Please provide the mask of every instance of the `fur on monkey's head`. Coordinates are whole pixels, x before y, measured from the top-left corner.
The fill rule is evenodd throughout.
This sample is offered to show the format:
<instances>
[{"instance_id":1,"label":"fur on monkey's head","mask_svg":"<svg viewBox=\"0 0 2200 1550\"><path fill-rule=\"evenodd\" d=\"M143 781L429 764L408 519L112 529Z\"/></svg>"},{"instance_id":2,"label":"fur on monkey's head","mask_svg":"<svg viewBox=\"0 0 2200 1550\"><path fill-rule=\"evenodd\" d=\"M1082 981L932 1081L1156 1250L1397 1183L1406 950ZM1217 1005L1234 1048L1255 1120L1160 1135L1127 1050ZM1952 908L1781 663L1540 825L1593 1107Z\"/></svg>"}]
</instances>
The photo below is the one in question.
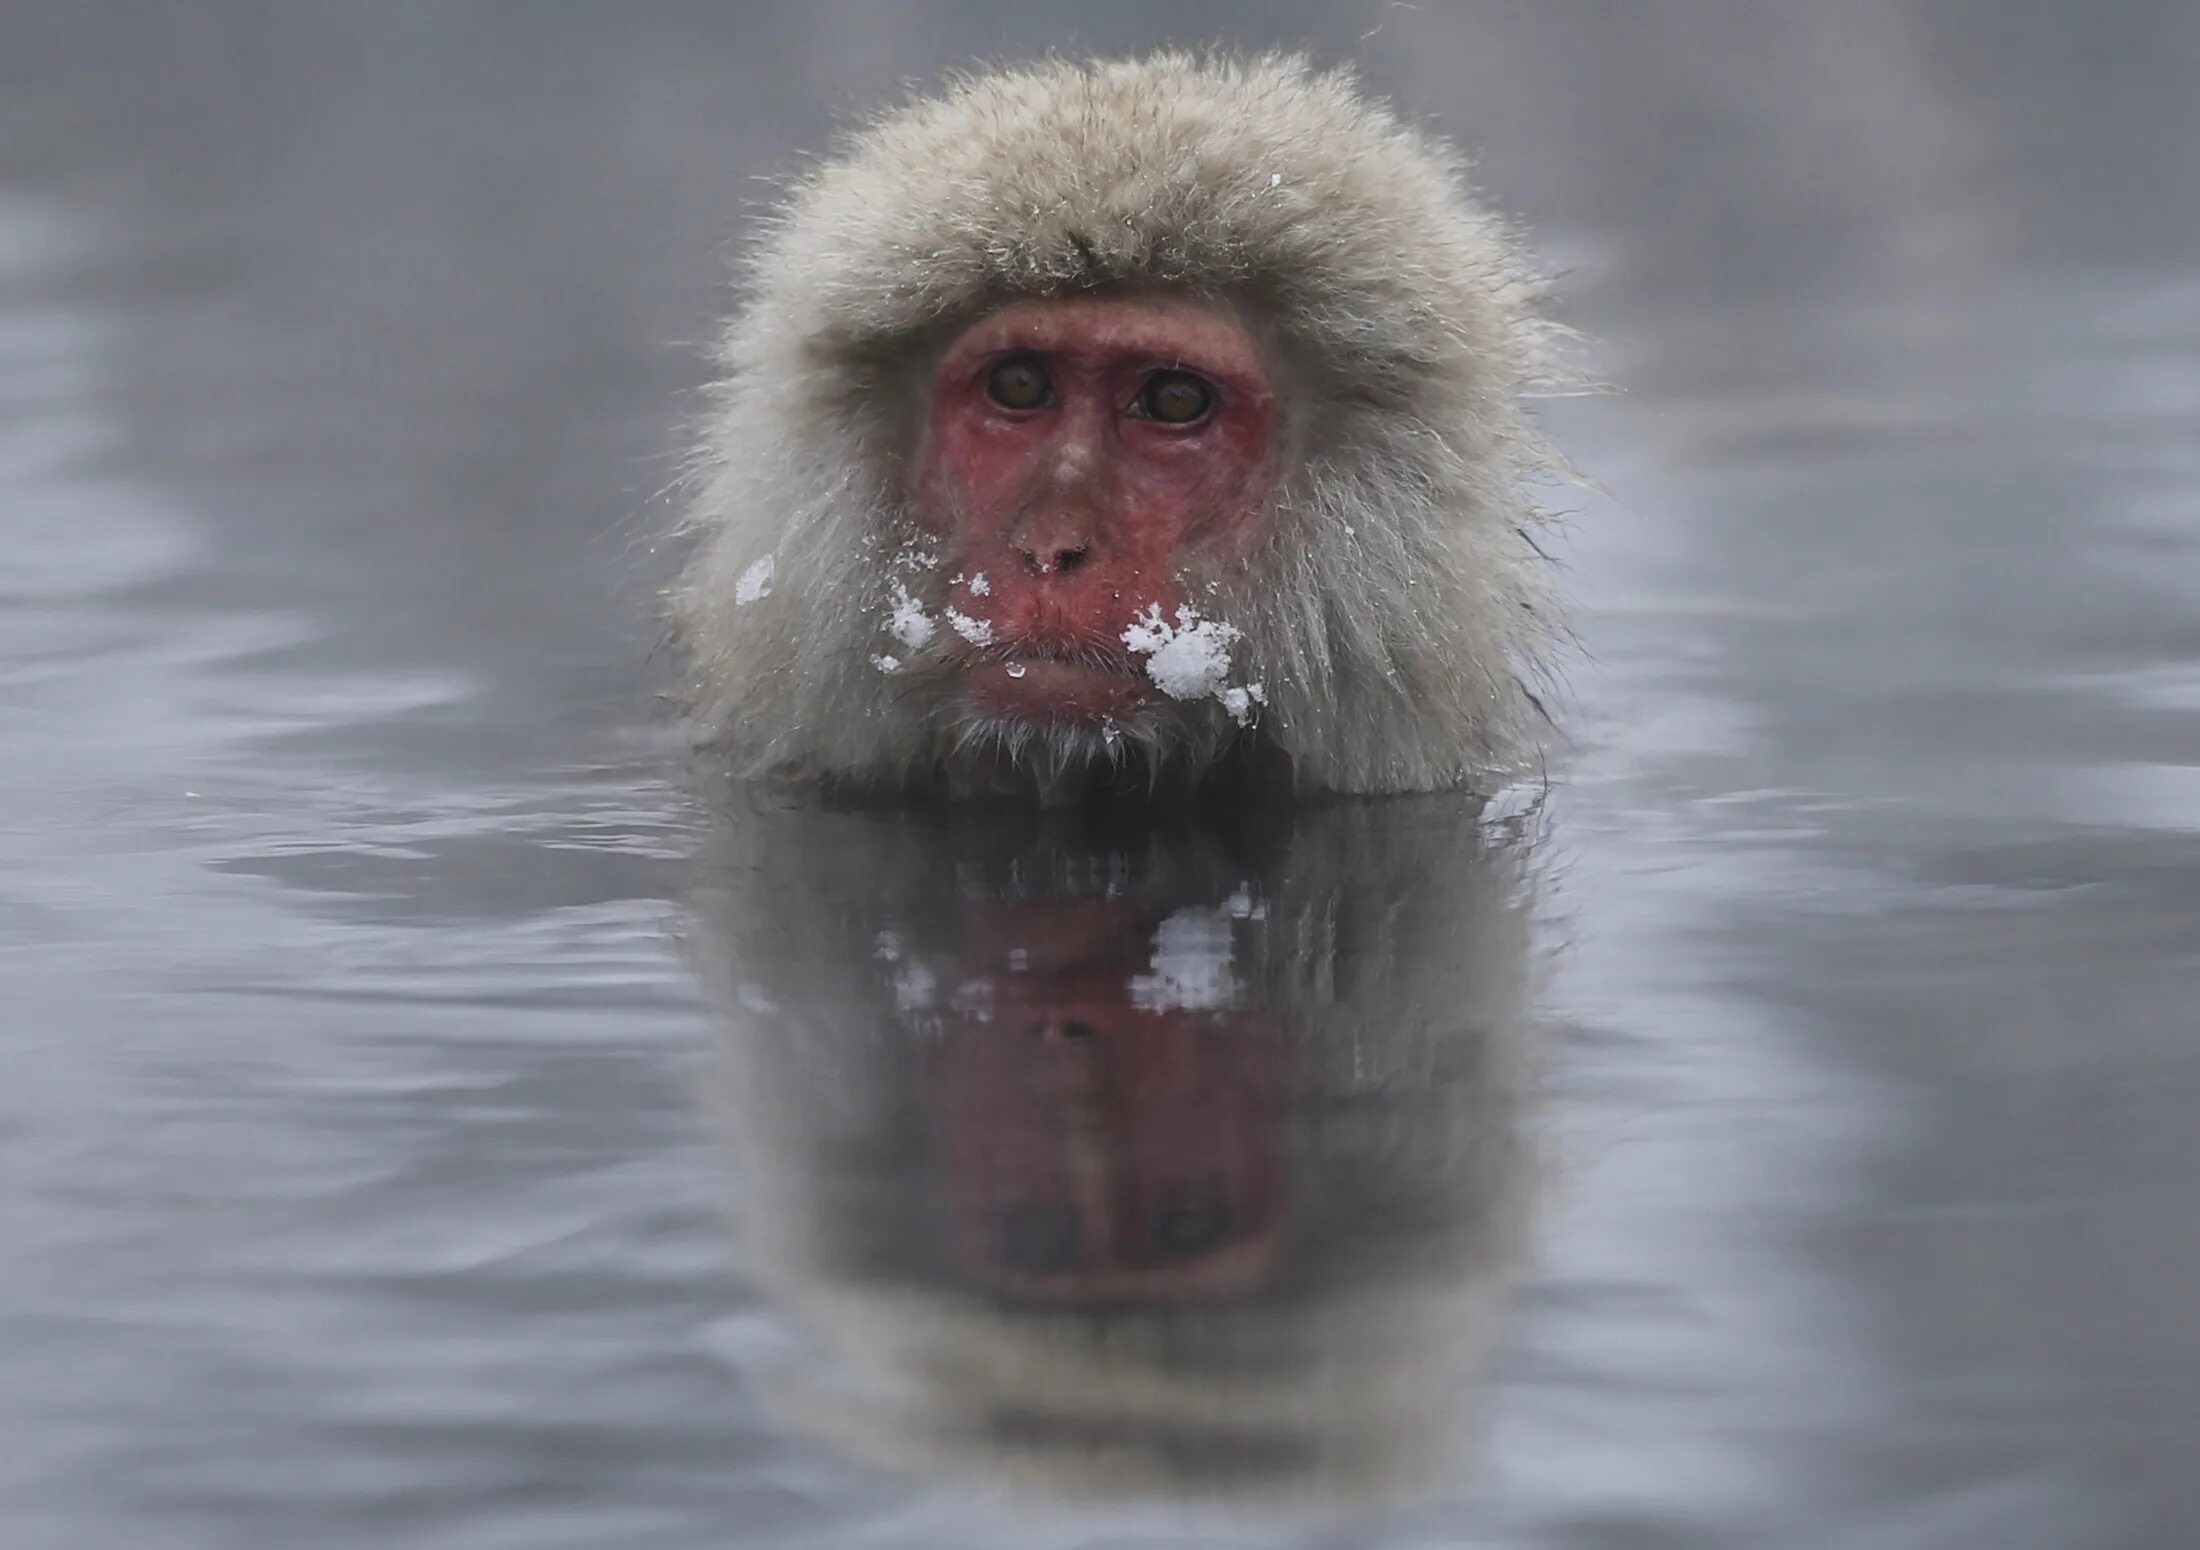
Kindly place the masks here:
<instances>
[{"instance_id":1,"label":"fur on monkey's head","mask_svg":"<svg viewBox=\"0 0 2200 1550\"><path fill-rule=\"evenodd\" d=\"M1557 464L1520 398L1556 379L1537 283L1508 229L1473 200L1454 152L1363 93L1354 78L1282 56L1243 61L1168 53L1126 62L1044 64L971 76L874 120L795 187L752 251L745 302L729 326L686 510L694 550L671 595L695 717L744 772L895 786L1072 785L1096 771L1201 773L1232 749L1263 748L1301 790L1381 792L1495 784L1534 749L1555 629L1531 488ZM926 377L945 340L977 317L1018 298L1183 293L1244 318L1274 358L1284 431L1264 534L1248 557L1185 576L1241 693L1165 699L1105 729L1009 724L968 715L948 692L946 576L908 505Z\"/></svg>"}]
</instances>

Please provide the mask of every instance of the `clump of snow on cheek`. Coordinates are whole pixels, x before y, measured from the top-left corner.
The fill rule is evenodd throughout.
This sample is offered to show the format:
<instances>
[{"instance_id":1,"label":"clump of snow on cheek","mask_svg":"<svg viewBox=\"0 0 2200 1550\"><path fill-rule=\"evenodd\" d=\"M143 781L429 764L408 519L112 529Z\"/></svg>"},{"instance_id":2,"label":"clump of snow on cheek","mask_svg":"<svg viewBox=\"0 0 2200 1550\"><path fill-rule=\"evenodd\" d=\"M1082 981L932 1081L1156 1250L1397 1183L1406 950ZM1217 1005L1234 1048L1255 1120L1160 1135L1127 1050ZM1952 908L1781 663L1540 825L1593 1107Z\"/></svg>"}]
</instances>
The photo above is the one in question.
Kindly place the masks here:
<instances>
[{"instance_id":1,"label":"clump of snow on cheek","mask_svg":"<svg viewBox=\"0 0 2200 1550\"><path fill-rule=\"evenodd\" d=\"M907 649L913 651L919 650L931 640L938 628L935 621L902 582L893 583L892 600L887 622L888 632Z\"/></svg>"},{"instance_id":2,"label":"clump of snow on cheek","mask_svg":"<svg viewBox=\"0 0 2200 1550\"><path fill-rule=\"evenodd\" d=\"M956 633L972 645L981 646L989 644L992 638L992 623L962 613L950 606L943 611L946 620Z\"/></svg>"},{"instance_id":3,"label":"clump of snow on cheek","mask_svg":"<svg viewBox=\"0 0 2200 1550\"><path fill-rule=\"evenodd\" d=\"M920 652L938 634L938 620L911 591L907 578L936 568L941 561L934 540L920 535L903 541L891 554L887 564L898 573L891 582L890 597L884 621L884 631L908 653ZM894 673L905 665L905 656L888 653L872 656L871 665L882 673Z\"/></svg>"},{"instance_id":4,"label":"clump of snow on cheek","mask_svg":"<svg viewBox=\"0 0 2200 1550\"><path fill-rule=\"evenodd\" d=\"M941 561L936 541L928 536L919 535L903 541L892 557L892 564L907 574L935 569Z\"/></svg>"},{"instance_id":5,"label":"clump of snow on cheek","mask_svg":"<svg viewBox=\"0 0 2200 1550\"><path fill-rule=\"evenodd\" d=\"M1266 704L1264 685L1256 683L1234 688L1226 683L1231 665L1230 654L1243 632L1224 622L1201 618L1191 606L1179 606L1173 623L1165 618L1159 605L1153 603L1119 637L1131 651L1147 657L1146 674L1161 692L1177 701L1213 698L1221 702L1238 725L1248 725L1257 706Z\"/></svg>"},{"instance_id":6,"label":"clump of snow on cheek","mask_svg":"<svg viewBox=\"0 0 2200 1550\"><path fill-rule=\"evenodd\" d=\"M1253 718L1256 708L1266 704L1265 686L1260 682L1224 689L1218 697L1237 726L1247 726Z\"/></svg>"},{"instance_id":7,"label":"clump of snow on cheek","mask_svg":"<svg viewBox=\"0 0 2200 1550\"><path fill-rule=\"evenodd\" d=\"M775 556L768 554L755 561L744 570L735 585L733 599L736 605L749 605L770 595L775 573Z\"/></svg>"},{"instance_id":8,"label":"clump of snow on cheek","mask_svg":"<svg viewBox=\"0 0 2200 1550\"><path fill-rule=\"evenodd\" d=\"M1230 650L1242 633L1226 623L1201 619L1189 606L1179 607L1174 625L1164 619L1158 604L1154 604L1119 637L1131 651L1147 656L1146 674L1165 695L1180 700L1219 696L1228 672Z\"/></svg>"}]
</instances>

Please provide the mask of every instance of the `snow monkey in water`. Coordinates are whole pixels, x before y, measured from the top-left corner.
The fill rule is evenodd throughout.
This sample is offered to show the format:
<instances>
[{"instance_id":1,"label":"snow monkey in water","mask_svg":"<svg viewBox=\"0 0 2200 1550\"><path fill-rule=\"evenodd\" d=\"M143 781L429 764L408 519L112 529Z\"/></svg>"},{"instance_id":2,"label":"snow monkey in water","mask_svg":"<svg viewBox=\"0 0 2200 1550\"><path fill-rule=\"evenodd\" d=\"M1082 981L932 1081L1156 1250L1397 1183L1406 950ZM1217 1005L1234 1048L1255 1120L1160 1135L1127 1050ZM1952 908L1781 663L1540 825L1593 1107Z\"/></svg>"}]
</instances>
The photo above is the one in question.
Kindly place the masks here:
<instances>
[{"instance_id":1,"label":"snow monkey in water","mask_svg":"<svg viewBox=\"0 0 2200 1550\"><path fill-rule=\"evenodd\" d=\"M1520 399L1552 378L1538 285L1505 227L1471 198L1452 152L1337 75L1285 57L1238 62L1166 54L1127 63L1052 63L972 77L876 120L795 188L755 250L745 304L730 325L686 519L695 548L671 595L693 714L741 773L891 790L1024 791L1055 800L1116 783L1194 785L1235 771L1303 792L1395 792L1498 784L1533 752L1555 624L1530 487L1556 463Z\"/></svg>"}]
</instances>

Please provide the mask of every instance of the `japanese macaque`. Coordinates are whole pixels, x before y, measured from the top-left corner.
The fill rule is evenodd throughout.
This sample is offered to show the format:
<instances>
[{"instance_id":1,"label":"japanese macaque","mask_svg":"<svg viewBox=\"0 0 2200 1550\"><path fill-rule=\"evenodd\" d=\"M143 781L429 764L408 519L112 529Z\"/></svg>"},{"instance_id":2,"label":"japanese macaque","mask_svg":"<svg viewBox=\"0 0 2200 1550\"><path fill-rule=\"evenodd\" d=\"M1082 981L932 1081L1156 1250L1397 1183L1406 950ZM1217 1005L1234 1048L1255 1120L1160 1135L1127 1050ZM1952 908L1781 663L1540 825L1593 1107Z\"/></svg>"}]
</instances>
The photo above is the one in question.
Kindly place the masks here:
<instances>
[{"instance_id":1,"label":"japanese macaque","mask_svg":"<svg viewBox=\"0 0 2200 1550\"><path fill-rule=\"evenodd\" d=\"M753 255L745 304L731 324L687 508L694 550L671 595L694 718L740 773L886 790L1081 792L1101 785L1197 784L1233 771L1301 792L1381 793L1500 785L1533 756L1556 627L1531 490L1558 465L1521 400L1557 379L1536 281L1508 230L1471 198L1453 152L1338 75L1280 56L1244 63L1167 54L1131 62L1044 65L977 76L881 117L794 189Z\"/></svg>"},{"instance_id":2,"label":"japanese macaque","mask_svg":"<svg viewBox=\"0 0 2200 1550\"><path fill-rule=\"evenodd\" d=\"M689 946L723 1025L715 1092L732 1169L738 1262L745 1277L822 1346L771 1382L781 1417L876 1462L1053 1496L1222 1500L1322 1507L1393 1501L1457 1484L1478 1379L1524 1256L1537 1167L1525 1115L1534 1061L1527 846L1448 797L1182 815L1156 828L1086 810L906 806L839 813L781 808L715 817Z\"/></svg>"}]
</instances>

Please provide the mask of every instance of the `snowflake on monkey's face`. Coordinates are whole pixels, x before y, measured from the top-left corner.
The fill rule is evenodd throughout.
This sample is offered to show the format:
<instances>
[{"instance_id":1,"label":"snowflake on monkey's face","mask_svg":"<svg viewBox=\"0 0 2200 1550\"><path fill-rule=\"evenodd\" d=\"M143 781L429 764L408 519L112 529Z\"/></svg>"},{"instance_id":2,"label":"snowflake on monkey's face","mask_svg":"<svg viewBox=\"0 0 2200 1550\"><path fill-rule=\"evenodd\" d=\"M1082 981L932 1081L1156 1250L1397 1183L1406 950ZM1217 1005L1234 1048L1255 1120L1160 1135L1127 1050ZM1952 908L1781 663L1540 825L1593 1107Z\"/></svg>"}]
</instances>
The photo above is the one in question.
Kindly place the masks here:
<instances>
[{"instance_id":1,"label":"snowflake on monkey's face","mask_svg":"<svg viewBox=\"0 0 2200 1550\"><path fill-rule=\"evenodd\" d=\"M893 597L887 620L887 631L903 646L911 651L919 650L933 638L937 629L937 623L903 583L896 581L893 585Z\"/></svg>"},{"instance_id":2,"label":"snowflake on monkey's face","mask_svg":"<svg viewBox=\"0 0 2200 1550\"><path fill-rule=\"evenodd\" d=\"M1179 701L1215 698L1241 727L1250 723L1256 708L1266 703L1264 686L1258 682L1239 686L1227 686L1231 651L1244 633L1228 623L1201 618L1190 605L1178 607L1174 623L1165 618L1159 604L1151 604L1119 637L1131 651L1147 657L1146 674L1162 693Z\"/></svg>"},{"instance_id":3,"label":"snowflake on monkey's face","mask_svg":"<svg viewBox=\"0 0 2200 1550\"><path fill-rule=\"evenodd\" d=\"M990 644L992 637L992 624L988 621L964 614L951 607L945 610L945 617L957 634L973 645L982 646Z\"/></svg>"},{"instance_id":4,"label":"snowflake on monkey's face","mask_svg":"<svg viewBox=\"0 0 2200 1550\"><path fill-rule=\"evenodd\" d=\"M737 580L733 595L736 606L745 606L770 596L775 576L775 555L766 554L748 566Z\"/></svg>"}]
</instances>

